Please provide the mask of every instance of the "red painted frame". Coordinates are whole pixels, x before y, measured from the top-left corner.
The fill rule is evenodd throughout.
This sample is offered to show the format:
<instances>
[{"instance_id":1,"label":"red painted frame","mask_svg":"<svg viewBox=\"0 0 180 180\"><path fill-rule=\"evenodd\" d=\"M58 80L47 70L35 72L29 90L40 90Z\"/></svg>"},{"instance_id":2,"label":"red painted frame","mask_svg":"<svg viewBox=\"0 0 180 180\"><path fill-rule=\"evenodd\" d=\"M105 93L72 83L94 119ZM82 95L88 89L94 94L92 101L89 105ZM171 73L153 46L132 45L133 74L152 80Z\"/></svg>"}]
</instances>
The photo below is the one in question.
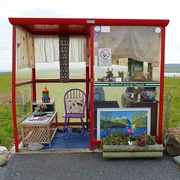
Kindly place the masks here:
<instances>
[{"instance_id":1,"label":"red painted frame","mask_svg":"<svg viewBox=\"0 0 180 180\"><path fill-rule=\"evenodd\" d=\"M143 26L158 26L162 27L161 48L161 58L160 81L160 97L159 114L158 135L157 142L162 144L162 134L163 112L164 76L165 49L165 28L168 24L170 20L163 20L141 19L98 19L90 18L86 19L74 18L9 18L10 23L13 25L12 44L12 114L14 131L15 149L16 152L19 152L19 148L18 146L21 141L21 138L18 138L17 124L16 117L16 87L26 84L32 84L32 96L33 94L32 100L35 101L36 99L36 83L59 83L59 79L51 79L47 80L41 79L36 79L36 72L34 67L32 70L32 80L21 83L16 83L16 25L21 26L31 33L34 34L41 34L48 35L57 34L57 28L53 31L49 31L48 27L47 30L44 25L59 25L59 27L63 26L62 28L68 29L72 25L84 25L90 31L82 32L77 32L76 27L75 30L69 31L67 33L86 35L90 35L90 67L86 67L86 80L82 79L78 79L70 80L72 82L86 82L86 94L90 94L90 112L87 114L90 119L90 150L93 150L95 147L100 145L100 141L96 141L94 138L94 95L93 97L94 91L94 67L93 69L94 61L94 26L98 25L99 26ZM40 25L44 26L44 30L38 32L35 25ZM58 34L60 34L59 30ZM86 33L89 32L89 34Z\"/></svg>"}]
</instances>

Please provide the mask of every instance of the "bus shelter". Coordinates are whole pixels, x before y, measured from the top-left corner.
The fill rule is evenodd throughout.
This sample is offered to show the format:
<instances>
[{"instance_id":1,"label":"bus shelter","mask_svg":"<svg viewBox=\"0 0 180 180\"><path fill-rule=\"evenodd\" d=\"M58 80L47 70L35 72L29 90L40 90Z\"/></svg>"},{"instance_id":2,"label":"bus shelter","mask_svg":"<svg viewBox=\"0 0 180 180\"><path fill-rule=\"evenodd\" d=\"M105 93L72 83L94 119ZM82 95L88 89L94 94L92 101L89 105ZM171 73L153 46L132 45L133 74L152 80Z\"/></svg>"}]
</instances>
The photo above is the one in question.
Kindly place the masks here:
<instances>
[{"instance_id":1,"label":"bus shelter","mask_svg":"<svg viewBox=\"0 0 180 180\"><path fill-rule=\"evenodd\" d=\"M86 116L90 134L90 140L89 149L92 150L100 146L101 136L101 120L99 108L114 108L119 107L120 109L127 108L150 108L151 112L147 127L152 135L156 136L156 142L161 144L162 140L163 110L164 78L165 48L165 40L166 30L169 20L153 19L102 19L88 18L84 19L78 18L20 18L10 17L9 21L12 25L12 112L14 132L15 151L19 152L19 145L23 139L18 129L22 120L28 113L27 109L32 110L32 104L39 99L37 87L40 83L51 86L57 84L61 87L68 83L76 84L77 83L83 83L85 88L87 105ZM42 63L51 63L56 61L60 64L57 68L60 70L55 79L51 77L51 73L47 70L46 77L41 77L37 72L37 66ZM70 75L71 71L68 63L72 61L85 63L84 71L85 73L84 77L77 78ZM148 89L155 90L156 98L152 100L151 97L144 97L142 93ZM65 62L63 58L65 54L60 56L59 47L67 48ZM64 121L58 121L58 126L62 126ZM25 68L27 71L25 76L21 74ZM136 90L141 95L138 100L136 94ZM79 125L79 122L71 122L72 125ZM23 90L24 94L21 93L24 87L30 91ZM27 102L27 93L31 100ZM57 95L53 97L59 98Z\"/></svg>"}]
</instances>

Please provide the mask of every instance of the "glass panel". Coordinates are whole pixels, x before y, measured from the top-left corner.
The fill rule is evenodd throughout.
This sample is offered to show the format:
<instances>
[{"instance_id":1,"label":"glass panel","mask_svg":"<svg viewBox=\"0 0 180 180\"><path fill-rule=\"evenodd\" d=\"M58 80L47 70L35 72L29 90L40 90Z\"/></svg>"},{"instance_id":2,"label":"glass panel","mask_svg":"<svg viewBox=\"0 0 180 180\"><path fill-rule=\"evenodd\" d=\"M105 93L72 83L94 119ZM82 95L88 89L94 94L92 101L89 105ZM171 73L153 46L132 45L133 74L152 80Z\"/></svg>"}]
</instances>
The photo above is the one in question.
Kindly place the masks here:
<instances>
[{"instance_id":1,"label":"glass panel","mask_svg":"<svg viewBox=\"0 0 180 180\"><path fill-rule=\"evenodd\" d=\"M95 129L98 122L96 108L116 108L116 103L121 108L129 108L134 107L147 108L151 108L151 134L156 136L157 135L159 107L160 79L161 46L161 27L145 26L95 26L94 29L94 65L94 76L95 80L94 85L95 91L94 102L95 112ZM103 88L104 96L103 94L104 100L98 100L98 97L102 97L96 91L97 88Z\"/></svg>"},{"instance_id":2,"label":"glass panel","mask_svg":"<svg viewBox=\"0 0 180 180\"><path fill-rule=\"evenodd\" d=\"M32 105L32 98L31 89L31 85L22 85L24 86L17 87L16 90L16 111L18 124L22 122L21 121L25 119L29 114L30 116L30 114L32 110L31 103Z\"/></svg>"},{"instance_id":3,"label":"glass panel","mask_svg":"<svg viewBox=\"0 0 180 180\"><path fill-rule=\"evenodd\" d=\"M59 62L54 62L50 63L37 63L36 66L36 77L40 79L60 79L60 73ZM85 79L85 66L86 68L85 62L69 62L69 78L72 79Z\"/></svg>"},{"instance_id":4,"label":"glass panel","mask_svg":"<svg viewBox=\"0 0 180 180\"><path fill-rule=\"evenodd\" d=\"M49 62L47 63L36 63L36 78L39 79L55 79L60 78L59 62Z\"/></svg>"},{"instance_id":5,"label":"glass panel","mask_svg":"<svg viewBox=\"0 0 180 180\"><path fill-rule=\"evenodd\" d=\"M157 31L157 27L151 26L95 26L94 31L94 41L95 63L95 81L121 82L132 81L138 82L145 81L160 81L160 66L161 44L161 29L159 26Z\"/></svg>"},{"instance_id":6,"label":"glass panel","mask_svg":"<svg viewBox=\"0 0 180 180\"><path fill-rule=\"evenodd\" d=\"M32 74L31 76L32 70L31 68L23 68L25 69L20 69L17 71L16 72L16 80L17 84L19 82L27 81L32 79Z\"/></svg>"},{"instance_id":7,"label":"glass panel","mask_svg":"<svg viewBox=\"0 0 180 180\"><path fill-rule=\"evenodd\" d=\"M42 100L42 92L44 89L44 87L47 87L49 94L50 100L55 100L55 110L59 111L58 112L58 121L60 122L64 122L64 119L62 117L64 113L64 96L65 92L69 90L70 89L74 88L78 88L84 91L85 93L86 89L85 86L87 85L84 83L40 83L36 85L37 89L37 100Z\"/></svg>"}]
</instances>

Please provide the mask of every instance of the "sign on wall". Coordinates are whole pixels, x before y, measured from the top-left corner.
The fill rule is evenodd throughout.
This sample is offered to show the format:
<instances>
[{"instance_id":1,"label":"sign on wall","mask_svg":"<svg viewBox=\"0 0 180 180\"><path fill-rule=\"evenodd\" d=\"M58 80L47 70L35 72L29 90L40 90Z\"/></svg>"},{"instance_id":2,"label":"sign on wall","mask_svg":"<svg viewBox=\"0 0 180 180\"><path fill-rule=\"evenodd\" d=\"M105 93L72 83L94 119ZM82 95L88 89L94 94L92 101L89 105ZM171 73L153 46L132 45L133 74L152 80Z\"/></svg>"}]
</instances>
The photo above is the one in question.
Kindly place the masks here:
<instances>
[{"instance_id":1,"label":"sign on wall","mask_svg":"<svg viewBox=\"0 0 180 180\"><path fill-rule=\"evenodd\" d=\"M98 49L99 59L99 66L111 66L111 48L100 48Z\"/></svg>"}]
</instances>

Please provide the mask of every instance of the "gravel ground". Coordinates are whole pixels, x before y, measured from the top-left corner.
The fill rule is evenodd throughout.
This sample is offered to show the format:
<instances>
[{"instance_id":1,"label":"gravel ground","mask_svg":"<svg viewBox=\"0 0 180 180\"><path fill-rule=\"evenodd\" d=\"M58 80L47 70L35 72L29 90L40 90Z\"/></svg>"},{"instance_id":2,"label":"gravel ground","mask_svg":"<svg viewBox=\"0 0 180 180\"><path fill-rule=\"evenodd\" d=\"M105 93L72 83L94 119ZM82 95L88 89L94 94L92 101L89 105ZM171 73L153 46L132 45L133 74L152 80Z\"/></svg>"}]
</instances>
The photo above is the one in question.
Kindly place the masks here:
<instances>
[{"instance_id":1,"label":"gravel ground","mask_svg":"<svg viewBox=\"0 0 180 180\"><path fill-rule=\"evenodd\" d=\"M163 158L151 159L103 159L101 153L52 153L44 154L38 153L40 154L13 154L7 164L0 169L0 180L102 180L143 180L180 180L180 172L177 167L177 165L172 158L164 154Z\"/></svg>"}]
</instances>

